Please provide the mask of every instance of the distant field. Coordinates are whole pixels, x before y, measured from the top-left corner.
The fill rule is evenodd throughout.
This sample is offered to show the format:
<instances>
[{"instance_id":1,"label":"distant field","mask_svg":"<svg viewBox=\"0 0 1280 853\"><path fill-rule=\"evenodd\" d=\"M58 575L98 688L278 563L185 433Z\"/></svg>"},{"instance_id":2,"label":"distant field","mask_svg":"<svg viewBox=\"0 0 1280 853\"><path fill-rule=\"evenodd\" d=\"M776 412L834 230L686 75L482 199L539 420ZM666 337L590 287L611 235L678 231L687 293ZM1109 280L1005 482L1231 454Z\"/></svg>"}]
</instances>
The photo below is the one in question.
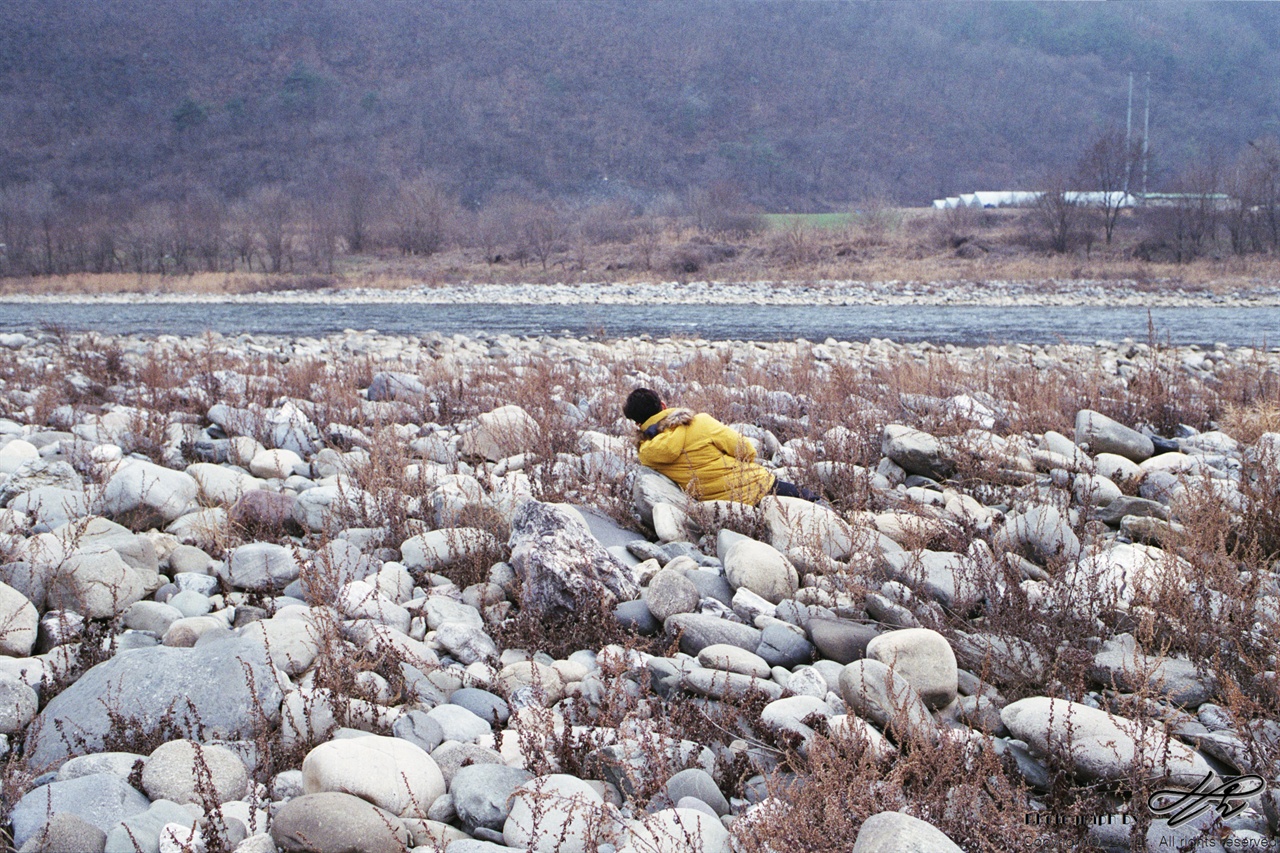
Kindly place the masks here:
<instances>
[{"instance_id":1,"label":"distant field","mask_svg":"<svg viewBox=\"0 0 1280 853\"><path fill-rule=\"evenodd\" d=\"M853 214L846 212L803 214L776 213L762 215L771 230L784 230L797 225L815 229L833 229L847 227L853 223Z\"/></svg>"}]
</instances>

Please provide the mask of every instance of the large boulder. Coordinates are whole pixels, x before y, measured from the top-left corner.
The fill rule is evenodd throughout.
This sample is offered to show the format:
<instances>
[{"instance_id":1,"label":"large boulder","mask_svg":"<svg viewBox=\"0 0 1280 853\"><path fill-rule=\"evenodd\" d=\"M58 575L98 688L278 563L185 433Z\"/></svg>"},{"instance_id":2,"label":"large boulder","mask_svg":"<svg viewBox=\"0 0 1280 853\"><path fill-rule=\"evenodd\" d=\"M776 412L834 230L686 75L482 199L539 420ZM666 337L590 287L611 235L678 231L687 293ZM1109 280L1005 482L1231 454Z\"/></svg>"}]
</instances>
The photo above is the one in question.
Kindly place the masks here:
<instances>
[{"instance_id":1,"label":"large boulder","mask_svg":"<svg viewBox=\"0 0 1280 853\"><path fill-rule=\"evenodd\" d=\"M104 546L95 546L76 550L47 578L45 601L52 608L74 611L89 618L100 619L113 617L144 597L148 587L146 577L127 564L115 550Z\"/></svg>"},{"instance_id":2,"label":"large boulder","mask_svg":"<svg viewBox=\"0 0 1280 853\"><path fill-rule=\"evenodd\" d=\"M83 479L67 461L36 459L26 461L15 470L0 486L0 507L7 507L18 495L42 488L57 488L79 493L84 491Z\"/></svg>"},{"instance_id":3,"label":"large boulder","mask_svg":"<svg viewBox=\"0 0 1280 853\"><path fill-rule=\"evenodd\" d=\"M199 494L204 501L230 506L249 492L261 489L266 485L262 480L230 467L203 462L199 462L188 466L185 472L197 482Z\"/></svg>"},{"instance_id":4,"label":"large boulder","mask_svg":"<svg viewBox=\"0 0 1280 853\"><path fill-rule=\"evenodd\" d=\"M604 803L599 793L585 782L573 776L558 774L538 777L520 786L512 793L510 811L503 828L503 839L508 846L535 853L585 853L596 848L596 839L601 831Z\"/></svg>"},{"instance_id":5,"label":"large boulder","mask_svg":"<svg viewBox=\"0 0 1280 853\"><path fill-rule=\"evenodd\" d=\"M745 588L774 604L794 595L800 583L796 569L786 557L771 545L750 539L743 539L730 546L724 558L725 575L733 589Z\"/></svg>"},{"instance_id":6,"label":"large boulder","mask_svg":"<svg viewBox=\"0 0 1280 853\"><path fill-rule=\"evenodd\" d=\"M662 623L671 616L680 613L690 613L696 611L700 600L699 591L692 581L674 569L662 569L653 577L644 592L644 600L655 619Z\"/></svg>"},{"instance_id":7,"label":"large boulder","mask_svg":"<svg viewBox=\"0 0 1280 853\"><path fill-rule=\"evenodd\" d=\"M378 402L388 401L417 402L427 396L427 389L417 375L405 372L393 371L383 371L373 375L366 393L367 400Z\"/></svg>"},{"instance_id":8,"label":"large boulder","mask_svg":"<svg viewBox=\"0 0 1280 853\"><path fill-rule=\"evenodd\" d=\"M483 458L493 462L528 451L537 444L541 431L537 421L527 412L517 405L507 405L478 416L476 428L463 435L460 449L464 456Z\"/></svg>"},{"instance_id":9,"label":"large boulder","mask_svg":"<svg viewBox=\"0 0 1280 853\"><path fill-rule=\"evenodd\" d=\"M29 839L39 836L55 814L70 814L105 833L125 818L146 811L149 804L147 798L119 777L109 773L96 773L64 781L57 781L35 788L20 799L14 806L10 816L15 847L22 847Z\"/></svg>"},{"instance_id":10,"label":"large boulder","mask_svg":"<svg viewBox=\"0 0 1280 853\"><path fill-rule=\"evenodd\" d=\"M888 575L893 579L923 590L945 607L960 610L978 600L983 594L977 583L977 572L972 560L966 554L923 550L892 552L884 554L884 563Z\"/></svg>"},{"instance_id":11,"label":"large boulder","mask_svg":"<svg viewBox=\"0 0 1280 853\"><path fill-rule=\"evenodd\" d=\"M470 527L454 527L430 531L411 537L400 545L401 563L410 571L437 572L451 564L477 558L487 554L496 554L499 549L499 542L487 531Z\"/></svg>"},{"instance_id":12,"label":"large boulder","mask_svg":"<svg viewBox=\"0 0 1280 853\"><path fill-rule=\"evenodd\" d=\"M689 506L690 498L674 481L657 471L641 465L635 472L632 487L632 495L636 511L642 521L650 526L654 525L653 508L663 503L683 510Z\"/></svg>"},{"instance_id":13,"label":"large boulder","mask_svg":"<svg viewBox=\"0 0 1280 853\"><path fill-rule=\"evenodd\" d=\"M676 853L676 851L695 850L701 853L729 853L734 849L730 841L729 832L715 815L695 808L668 808L647 815L644 820L631 828L629 838L619 849L619 853Z\"/></svg>"},{"instance_id":14,"label":"large boulder","mask_svg":"<svg viewBox=\"0 0 1280 853\"><path fill-rule=\"evenodd\" d=\"M35 521L53 528L89 515L91 504L89 496L82 490L74 490L53 486L40 486L17 495L9 505L10 509L25 514Z\"/></svg>"},{"instance_id":15,"label":"large boulder","mask_svg":"<svg viewBox=\"0 0 1280 853\"><path fill-rule=\"evenodd\" d=\"M398 815L408 817L425 817L430 804L446 792L445 782L437 764L420 746L400 738L370 735L362 737L340 739L321 744L309 752L302 765L304 791L308 794L336 791L351 794Z\"/></svg>"},{"instance_id":16,"label":"large boulder","mask_svg":"<svg viewBox=\"0 0 1280 853\"><path fill-rule=\"evenodd\" d=\"M1103 643L1102 648L1095 654L1091 677L1105 687L1113 687L1124 692L1136 692L1147 689L1164 696L1177 705L1197 707L1213 697L1215 690L1214 679L1199 672L1194 663L1185 657L1160 657L1145 654L1132 634L1122 633Z\"/></svg>"},{"instance_id":17,"label":"large boulder","mask_svg":"<svg viewBox=\"0 0 1280 853\"><path fill-rule=\"evenodd\" d=\"M936 480L945 480L954 470L954 465L945 455L943 446L935 436L900 424L890 424L885 426L882 433L881 450L883 454L909 473L921 475Z\"/></svg>"},{"instance_id":18,"label":"large boulder","mask_svg":"<svg viewBox=\"0 0 1280 853\"><path fill-rule=\"evenodd\" d=\"M1158 548L1141 544L1113 543L1110 547L1068 565L1062 576L1072 605L1082 612L1095 613L1113 609L1126 610L1136 600L1141 600L1158 592L1185 590L1193 569L1184 559Z\"/></svg>"},{"instance_id":19,"label":"large boulder","mask_svg":"<svg viewBox=\"0 0 1280 853\"><path fill-rule=\"evenodd\" d=\"M177 471L144 461L130 459L120 464L105 485L101 498L104 516L128 518L141 528L160 525L173 521L196 507L199 490L196 480L185 472Z\"/></svg>"},{"instance_id":20,"label":"large boulder","mask_svg":"<svg viewBox=\"0 0 1280 853\"><path fill-rule=\"evenodd\" d=\"M887 632L876 637L868 643L866 653L868 658L885 664L914 687L927 706L934 710L944 707L957 697L958 670L955 654L944 636L931 629L915 628Z\"/></svg>"},{"instance_id":21,"label":"large boulder","mask_svg":"<svg viewBox=\"0 0 1280 853\"><path fill-rule=\"evenodd\" d=\"M881 812L868 818L863 822L851 853L961 853L961 848L932 824L902 812Z\"/></svg>"},{"instance_id":22,"label":"large boulder","mask_svg":"<svg viewBox=\"0 0 1280 853\"><path fill-rule=\"evenodd\" d=\"M797 498L768 496L759 503L770 532L770 541L779 551L788 552L793 550L808 551L814 550L834 559L846 559L859 543L852 528L833 511L819 504Z\"/></svg>"},{"instance_id":23,"label":"large boulder","mask_svg":"<svg viewBox=\"0 0 1280 853\"><path fill-rule=\"evenodd\" d=\"M1061 757L1082 781L1123 782L1136 772L1147 776L1150 780L1194 788L1210 773L1210 767L1202 756L1156 727L1067 700L1038 696L1013 702L1001 711L1001 719L1012 734L1027 743L1041 756L1053 755Z\"/></svg>"},{"instance_id":24,"label":"large boulder","mask_svg":"<svg viewBox=\"0 0 1280 853\"><path fill-rule=\"evenodd\" d=\"M31 765L38 768L59 764L68 757L102 751L108 735L119 730L120 721L133 719L140 728L151 729L172 709L174 722L186 737L225 738L254 734L259 723L278 720L282 693L262 644L235 637L190 648L154 647L125 651L94 667L47 704L28 735L27 752Z\"/></svg>"},{"instance_id":25,"label":"large boulder","mask_svg":"<svg viewBox=\"0 0 1280 853\"><path fill-rule=\"evenodd\" d=\"M534 775L523 769L489 764L475 764L462 767L453 777L450 788L458 818L468 830L473 831L479 826L500 832L510 812L510 797L518 787L532 779Z\"/></svg>"},{"instance_id":26,"label":"large boulder","mask_svg":"<svg viewBox=\"0 0 1280 853\"><path fill-rule=\"evenodd\" d=\"M264 542L256 542L238 547L231 552L226 562L218 565L218 575L233 586L243 589L261 591L283 588L300 576L301 566L292 550L280 545Z\"/></svg>"},{"instance_id":27,"label":"large boulder","mask_svg":"<svg viewBox=\"0 0 1280 853\"><path fill-rule=\"evenodd\" d=\"M1075 443L1092 454L1109 453L1121 456L1135 462L1141 462L1154 455L1154 444L1150 438L1095 411L1086 409L1078 411L1075 422Z\"/></svg>"},{"instance_id":28,"label":"large boulder","mask_svg":"<svg viewBox=\"0 0 1280 853\"><path fill-rule=\"evenodd\" d=\"M1074 560L1079 557L1082 549L1080 541L1067 520L1057 508L1048 504L1036 504L1021 512L1012 513L1006 517L1005 524L997 539L1012 550L1026 549L1041 560L1060 559Z\"/></svg>"},{"instance_id":29,"label":"large boulder","mask_svg":"<svg viewBox=\"0 0 1280 853\"><path fill-rule=\"evenodd\" d=\"M178 803L190 803L200 805L204 796L212 796L219 804L245 797L249 782L248 770L239 756L228 748L214 744L201 744L188 740L175 740L163 744L151 753L142 770L141 779L143 789L152 801L166 800Z\"/></svg>"},{"instance_id":30,"label":"large boulder","mask_svg":"<svg viewBox=\"0 0 1280 853\"><path fill-rule=\"evenodd\" d=\"M24 657L30 654L37 638L39 614L32 602L20 592L7 584L0 583L0 654L13 657Z\"/></svg>"},{"instance_id":31,"label":"large boulder","mask_svg":"<svg viewBox=\"0 0 1280 853\"><path fill-rule=\"evenodd\" d=\"M889 732L900 742L911 737L935 739L937 735L937 725L926 706L911 684L880 661L864 659L846 665L839 677L840 693L852 712Z\"/></svg>"},{"instance_id":32,"label":"large boulder","mask_svg":"<svg viewBox=\"0 0 1280 853\"><path fill-rule=\"evenodd\" d=\"M270 834L278 849L284 853L402 853L410 847L412 840L408 830L397 816L358 797L335 791L309 794L293 798L282 806L271 821Z\"/></svg>"},{"instance_id":33,"label":"large boulder","mask_svg":"<svg viewBox=\"0 0 1280 853\"><path fill-rule=\"evenodd\" d=\"M719 644L733 645L754 653L760 643L762 632L757 628L709 614L693 613L674 614L667 619L664 627L669 636L680 636L680 649L689 655L696 655L706 647Z\"/></svg>"},{"instance_id":34,"label":"large boulder","mask_svg":"<svg viewBox=\"0 0 1280 853\"><path fill-rule=\"evenodd\" d=\"M610 610L616 601L629 601L639 597L640 589L627 567L610 554L591 534L585 522L575 513L560 506L530 500L521 505L514 518L509 543L512 551L510 562L521 582L521 607L533 613L555 617L569 614L589 603L603 601Z\"/></svg>"}]
</instances>

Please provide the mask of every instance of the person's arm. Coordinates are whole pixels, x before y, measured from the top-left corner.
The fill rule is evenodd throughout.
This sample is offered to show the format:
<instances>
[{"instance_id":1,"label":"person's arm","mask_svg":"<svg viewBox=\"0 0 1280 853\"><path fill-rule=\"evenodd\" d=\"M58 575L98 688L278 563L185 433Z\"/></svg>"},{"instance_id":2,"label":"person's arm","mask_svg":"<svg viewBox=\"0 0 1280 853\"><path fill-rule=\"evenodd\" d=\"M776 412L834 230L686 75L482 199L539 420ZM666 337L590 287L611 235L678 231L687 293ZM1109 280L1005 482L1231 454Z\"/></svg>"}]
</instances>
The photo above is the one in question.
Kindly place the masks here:
<instances>
[{"instance_id":1,"label":"person's arm","mask_svg":"<svg viewBox=\"0 0 1280 853\"><path fill-rule=\"evenodd\" d=\"M733 429L706 415L711 422L710 438L713 445L726 455L745 462L755 462L756 452L753 444L745 437Z\"/></svg>"},{"instance_id":2,"label":"person's arm","mask_svg":"<svg viewBox=\"0 0 1280 853\"><path fill-rule=\"evenodd\" d=\"M684 450L684 439L683 434L676 436L683 431L677 429L659 432L653 438L643 441L638 450L639 460L641 464L651 468L655 465L669 464L675 462Z\"/></svg>"}]
</instances>

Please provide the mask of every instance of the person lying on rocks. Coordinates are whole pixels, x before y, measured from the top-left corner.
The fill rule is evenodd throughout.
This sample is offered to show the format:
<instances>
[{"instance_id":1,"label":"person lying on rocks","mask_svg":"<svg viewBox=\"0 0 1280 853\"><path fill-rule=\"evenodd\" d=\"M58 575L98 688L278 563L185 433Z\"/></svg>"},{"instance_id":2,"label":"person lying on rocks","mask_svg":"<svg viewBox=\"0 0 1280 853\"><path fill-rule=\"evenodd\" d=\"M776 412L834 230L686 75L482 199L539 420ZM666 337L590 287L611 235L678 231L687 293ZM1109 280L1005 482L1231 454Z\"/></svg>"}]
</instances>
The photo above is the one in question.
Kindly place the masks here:
<instances>
[{"instance_id":1,"label":"person lying on rocks","mask_svg":"<svg viewBox=\"0 0 1280 853\"><path fill-rule=\"evenodd\" d=\"M815 502L821 501L820 496L805 488L781 480L757 463L754 446L742 435L709 415L684 408L668 408L654 391L639 387L628 396L623 409L623 414L637 425L639 463L663 474L699 500L732 500L755 506L766 495L801 498Z\"/></svg>"}]
</instances>

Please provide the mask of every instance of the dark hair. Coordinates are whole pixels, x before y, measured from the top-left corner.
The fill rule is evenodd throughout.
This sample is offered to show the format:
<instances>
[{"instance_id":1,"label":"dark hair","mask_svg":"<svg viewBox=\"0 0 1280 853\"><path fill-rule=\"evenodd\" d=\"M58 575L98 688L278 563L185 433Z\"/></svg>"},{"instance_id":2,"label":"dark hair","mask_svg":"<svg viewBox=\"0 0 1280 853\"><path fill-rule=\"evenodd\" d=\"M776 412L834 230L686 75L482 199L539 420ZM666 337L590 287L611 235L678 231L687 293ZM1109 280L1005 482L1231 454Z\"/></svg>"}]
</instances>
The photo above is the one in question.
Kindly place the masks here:
<instances>
[{"instance_id":1,"label":"dark hair","mask_svg":"<svg viewBox=\"0 0 1280 853\"><path fill-rule=\"evenodd\" d=\"M664 408L661 400L655 392L646 388L637 388L629 395L624 405L623 412L626 417L637 424L641 424L660 412Z\"/></svg>"}]
</instances>

